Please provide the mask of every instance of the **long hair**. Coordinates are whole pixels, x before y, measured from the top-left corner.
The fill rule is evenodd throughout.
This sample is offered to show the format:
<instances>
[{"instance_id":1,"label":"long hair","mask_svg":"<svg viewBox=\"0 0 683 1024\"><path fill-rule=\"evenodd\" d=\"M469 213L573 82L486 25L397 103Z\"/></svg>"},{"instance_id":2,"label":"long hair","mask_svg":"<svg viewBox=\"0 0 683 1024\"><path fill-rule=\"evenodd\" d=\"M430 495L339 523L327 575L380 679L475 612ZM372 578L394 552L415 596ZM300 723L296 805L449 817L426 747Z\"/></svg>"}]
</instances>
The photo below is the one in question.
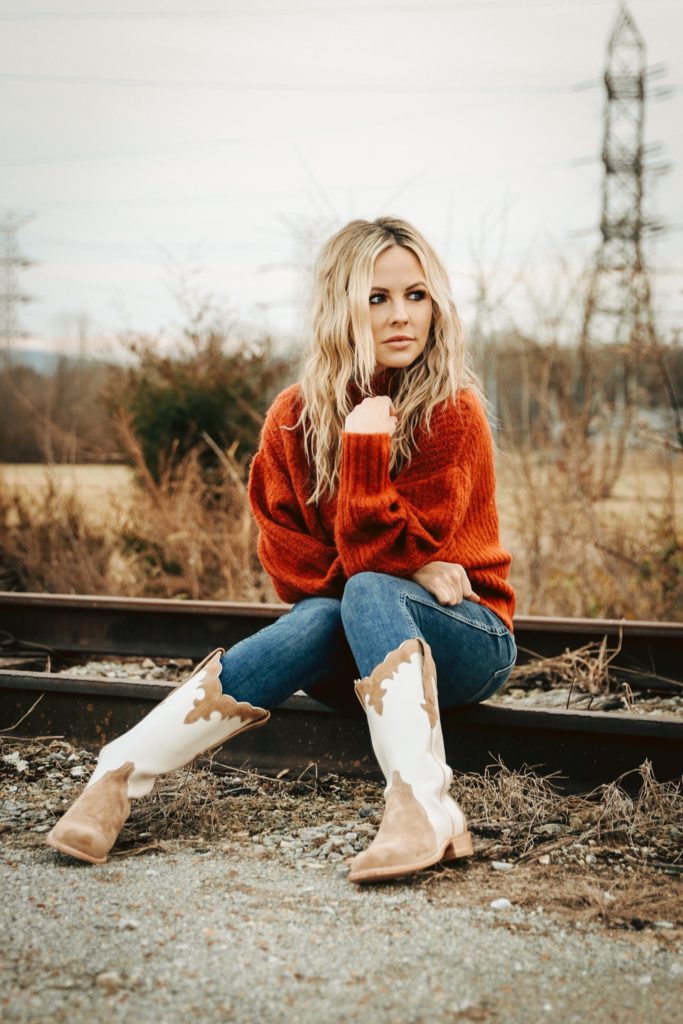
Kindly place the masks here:
<instances>
[{"instance_id":1,"label":"long hair","mask_svg":"<svg viewBox=\"0 0 683 1024\"><path fill-rule=\"evenodd\" d=\"M390 471L398 470L409 463L416 446L417 425L429 431L432 412L443 401L456 398L462 388L472 388L484 399L478 379L466 363L464 333L452 295L448 275L437 254L422 235L406 221L386 215L373 221L352 220L325 243L316 261L309 319L312 340L300 384L303 406L295 427L302 426L307 460L312 471L312 491L306 503L316 503L326 496L332 496L338 484L341 450L340 440L345 418L356 403L348 385L354 383L364 397L373 394L371 382L376 363L369 304L375 261L380 253L396 244L410 249L420 261L432 301L432 321L425 349L410 366L393 370L390 394L398 415L398 425L391 439Z\"/></svg>"}]
</instances>

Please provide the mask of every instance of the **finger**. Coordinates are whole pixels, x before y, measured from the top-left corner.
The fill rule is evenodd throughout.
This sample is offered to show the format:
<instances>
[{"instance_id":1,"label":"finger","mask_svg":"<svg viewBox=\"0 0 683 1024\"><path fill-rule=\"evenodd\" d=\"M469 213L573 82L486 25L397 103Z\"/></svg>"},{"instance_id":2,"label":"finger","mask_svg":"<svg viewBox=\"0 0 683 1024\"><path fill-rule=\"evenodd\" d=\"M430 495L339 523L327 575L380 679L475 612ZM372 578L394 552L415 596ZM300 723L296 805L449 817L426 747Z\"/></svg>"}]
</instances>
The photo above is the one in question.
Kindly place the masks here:
<instances>
[{"instance_id":1,"label":"finger","mask_svg":"<svg viewBox=\"0 0 683 1024\"><path fill-rule=\"evenodd\" d=\"M481 603L481 599L476 593L472 591L470 595L466 595L466 599L470 600L476 603Z\"/></svg>"},{"instance_id":2,"label":"finger","mask_svg":"<svg viewBox=\"0 0 683 1024\"><path fill-rule=\"evenodd\" d=\"M432 592L439 602L440 603L449 605L453 603L453 593L450 587L443 584L439 585L437 583Z\"/></svg>"}]
</instances>

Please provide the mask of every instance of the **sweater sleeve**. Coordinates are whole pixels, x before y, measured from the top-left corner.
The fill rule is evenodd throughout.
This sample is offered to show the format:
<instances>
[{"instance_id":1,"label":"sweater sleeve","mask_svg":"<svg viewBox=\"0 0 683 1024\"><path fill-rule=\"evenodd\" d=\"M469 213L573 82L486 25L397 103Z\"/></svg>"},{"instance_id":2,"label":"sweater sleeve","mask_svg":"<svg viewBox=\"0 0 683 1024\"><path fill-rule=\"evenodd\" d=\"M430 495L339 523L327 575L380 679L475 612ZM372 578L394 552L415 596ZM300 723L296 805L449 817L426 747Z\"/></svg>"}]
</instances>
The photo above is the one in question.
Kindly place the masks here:
<instances>
[{"instance_id":1,"label":"sweater sleeve","mask_svg":"<svg viewBox=\"0 0 683 1024\"><path fill-rule=\"evenodd\" d=\"M248 486L248 494L253 516L259 528L257 551L261 563L271 578L278 596L285 602L294 602L308 596L339 596L343 587L343 568L336 548L311 534L305 522L287 461L275 404L266 418L259 448L251 463Z\"/></svg>"},{"instance_id":2,"label":"sweater sleeve","mask_svg":"<svg viewBox=\"0 0 683 1024\"><path fill-rule=\"evenodd\" d=\"M433 433L424 438L421 451L413 457L411 464L392 481L389 474L390 438L389 433L359 434L343 432L339 500L335 537L346 576L363 571L377 571L408 577L428 562L440 559L442 551L449 548L467 513L476 476L477 451L487 441L488 427L483 410L478 403L469 402L468 414L461 419L452 406L447 415L433 418Z\"/></svg>"}]
</instances>

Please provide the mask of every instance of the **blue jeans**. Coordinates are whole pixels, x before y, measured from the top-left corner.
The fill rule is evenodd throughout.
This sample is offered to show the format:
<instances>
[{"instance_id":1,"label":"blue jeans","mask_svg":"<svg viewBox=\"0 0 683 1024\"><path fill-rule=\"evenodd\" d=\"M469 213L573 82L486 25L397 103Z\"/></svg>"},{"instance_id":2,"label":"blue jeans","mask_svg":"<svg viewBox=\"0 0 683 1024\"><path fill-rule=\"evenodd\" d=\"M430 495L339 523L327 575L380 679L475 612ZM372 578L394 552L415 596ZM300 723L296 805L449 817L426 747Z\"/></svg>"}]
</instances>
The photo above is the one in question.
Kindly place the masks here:
<instances>
[{"instance_id":1,"label":"blue jeans","mask_svg":"<svg viewBox=\"0 0 683 1024\"><path fill-rule=\"evenodd\" d=\"M436 666L439 704L443 708L481 701L495 693L510 675L517 654L513 636L498 616L484 605L465 600L456 605L441 605L431 593L414 581L374 572L361 572L347 580L342 598L310 597L301 600L275 622L233 646L222 656L222 690L238 700L271 710L299 689L336 709L361 711L353 689L354 680L367 675L406 639L421 637L429 643Z\"/></svg>"}]
</instances>

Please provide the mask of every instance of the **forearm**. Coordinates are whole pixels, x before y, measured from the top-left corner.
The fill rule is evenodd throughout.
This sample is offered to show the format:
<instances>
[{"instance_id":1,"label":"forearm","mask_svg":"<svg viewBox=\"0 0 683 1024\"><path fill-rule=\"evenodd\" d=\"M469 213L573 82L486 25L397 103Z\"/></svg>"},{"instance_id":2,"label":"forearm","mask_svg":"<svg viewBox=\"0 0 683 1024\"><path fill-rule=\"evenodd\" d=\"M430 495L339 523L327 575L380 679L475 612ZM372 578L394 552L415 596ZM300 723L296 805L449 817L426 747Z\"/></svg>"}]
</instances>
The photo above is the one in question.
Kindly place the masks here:
<instances>
[{"instance_id":1,"label":"forearm","mask_svg":"<svg viewBox=\"0 0 683 1024\"><path fill-rule=\"evenodd\" d=\"M401 494L389 476L390 440L387 434L358 435L343 433L342 438L342 453L337 520L335 526L335 540L346 576L362 571L382 571L408 577L427 562L438 558L455 525L459 514L457 496L454 492L457 485L455 467L435 472L433 484L429 479L410 486L410 480L404 483ZM414 499L421 495L423 508Z\"/></svg>"}]
</instances>

